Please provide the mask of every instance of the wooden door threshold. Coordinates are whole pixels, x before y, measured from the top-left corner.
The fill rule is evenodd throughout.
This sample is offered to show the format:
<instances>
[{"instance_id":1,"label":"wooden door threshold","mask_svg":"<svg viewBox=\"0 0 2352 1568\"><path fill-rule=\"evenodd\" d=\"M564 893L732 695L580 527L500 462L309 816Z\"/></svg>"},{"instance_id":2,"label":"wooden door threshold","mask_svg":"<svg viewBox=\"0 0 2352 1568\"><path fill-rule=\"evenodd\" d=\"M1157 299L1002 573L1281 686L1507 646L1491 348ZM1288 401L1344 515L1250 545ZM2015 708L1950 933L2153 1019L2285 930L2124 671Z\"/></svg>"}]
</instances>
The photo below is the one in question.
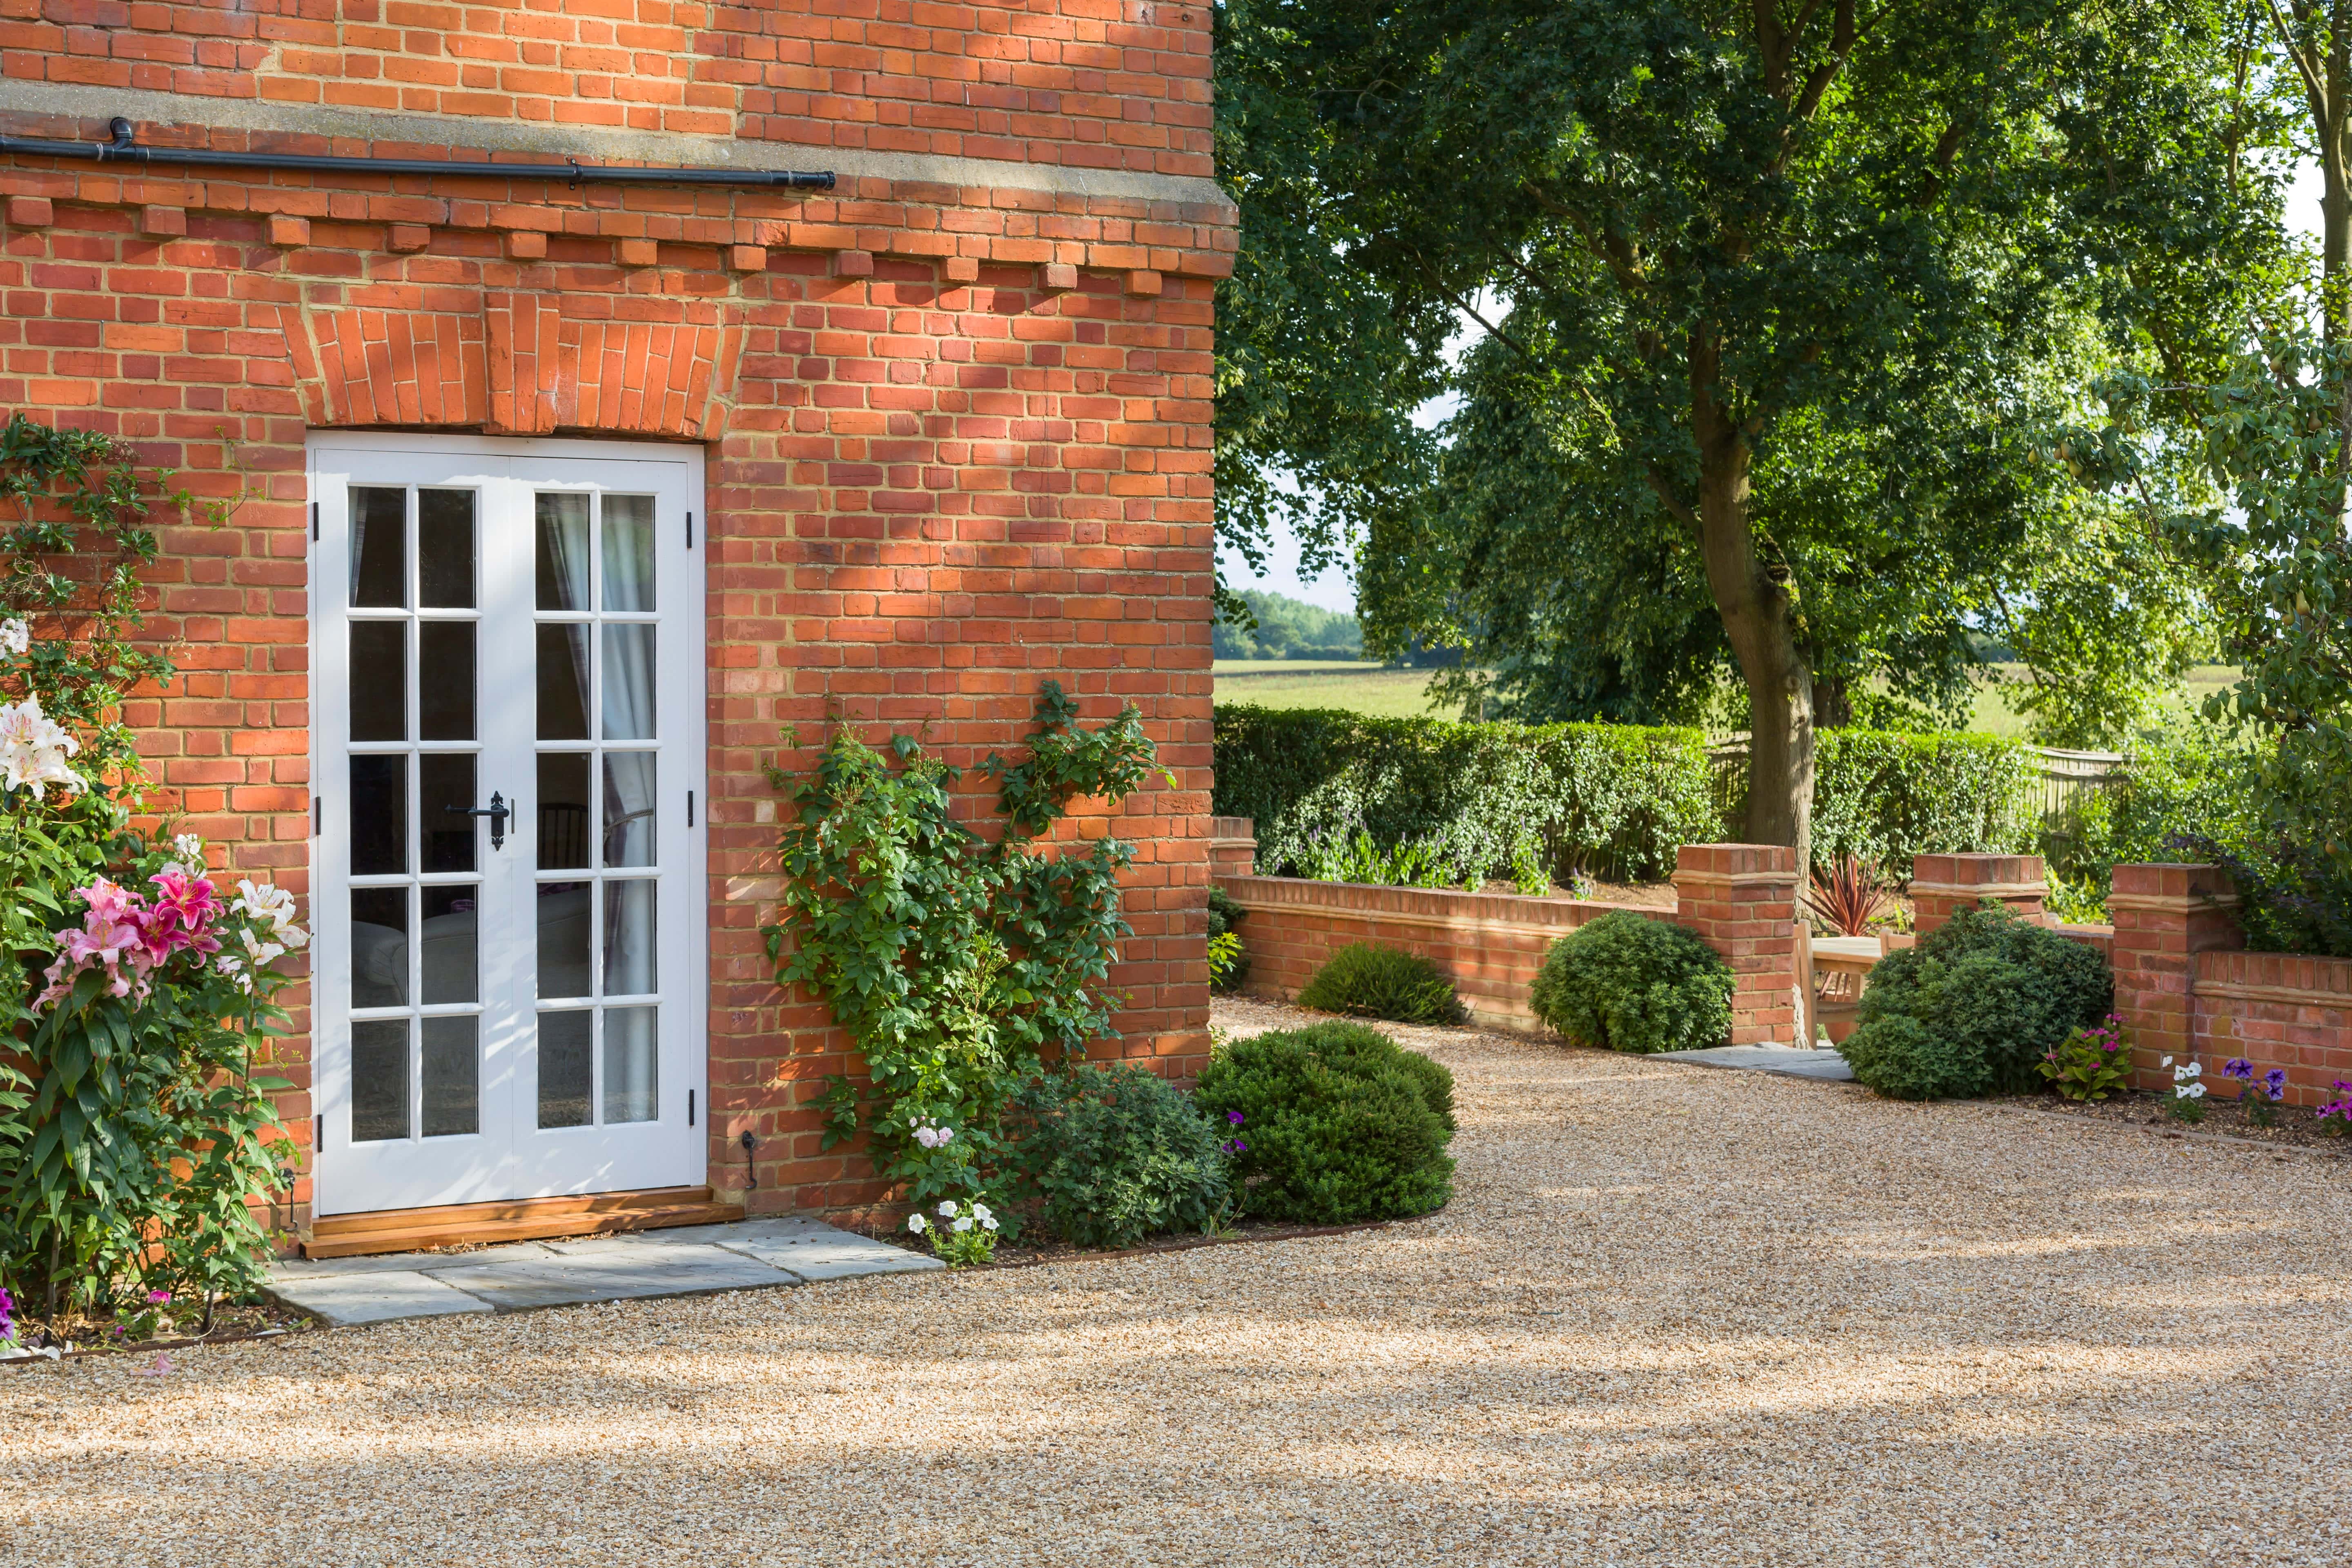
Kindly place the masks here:
<instances>
[{"instance_id":1,"label":"wooden door threshold","mask_svg":"<svg viewBox=\"0 0 2352 1568\"><path fill-rule=\"evenodd\" d=\"M718 1201L710 1186L685 1186L349 1214L318 1219L301 1249L305 1257L317 1258L393 1253L460 1245L513 1242L735 1221L745 1217L741 1205Z\"/></svg>"}]
</instances>

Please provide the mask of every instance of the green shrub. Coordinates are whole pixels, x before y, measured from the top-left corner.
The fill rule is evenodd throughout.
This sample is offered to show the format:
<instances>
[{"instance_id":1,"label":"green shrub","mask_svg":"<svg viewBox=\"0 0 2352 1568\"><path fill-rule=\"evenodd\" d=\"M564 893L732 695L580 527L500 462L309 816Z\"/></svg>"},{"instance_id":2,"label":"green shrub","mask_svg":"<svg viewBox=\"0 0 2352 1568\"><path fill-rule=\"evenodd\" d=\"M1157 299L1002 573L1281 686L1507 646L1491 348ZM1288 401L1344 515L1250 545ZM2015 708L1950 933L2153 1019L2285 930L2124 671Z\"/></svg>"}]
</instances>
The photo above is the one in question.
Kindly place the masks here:
<instances>
[{"instance_id":1,"label":"green shrub","mask_svg":"<svg viewBox=\"0 0 2352 1568\"><path fill-rule=\"evenodd\" d=\"M1038 1197L1046 1227L1078 1247L1118 1248L1133 1246L1148 1236L1169 1231L1206 1229L1226 1209L1229 1189L1225 1158L1219 1147L1219 1135L1187 1097L1148 1068L1129 1064L1076 1064L1034 1079L1014 1096L1019 1133L1015 1159L1024 1194Z\"/></svg>"},{"instance_id":2,"label":"green shrub","mask_svg":"<svg viewBox=\"0 0 2352 1568\"><path fill-rule=\"evenodd\" d=\"M1574 1043L1636 1053L1705 1048L1722 1044L1728 1033L1734 977L1727 963L1691 931L1672 923L1618 910L1589 922L1553 944L1530 990L1536 1015Z\"/></svg>"},{"instance_id":3,"label":"green shrub","mask_svg":"<svg viewBox=\"0 0 2352 1568\"><path fill-rule=\"evenodd\" d=\"M2252 755L2218 731L2199 726L2137 747L2123 775L2097 789L2081 791L2048 826L2042 847L2053 877L2090 884L2102 906L2111 886L2113 868L2118 864L2175 861L2185 857L2175 838L2190 836L2235 843L2251 831Z\"/></svg>"},{"instance_id":4,"label":"green shrub","mask_svg":"<svg viewBox=\"0 0 2352 1568\"><path fill-rule=\"evenodd\" d=\"M1451 1135L1451 1074L1360 1026L1335 1023L1244 1038L1219 1051L1201 1077L1196 1103L1212 1125L1230 1130L1234 1178L1244 1213L1263 1219L1319 1224L1342 1224L1427 1213L1448 1201L1454 1162L1444 1151ZM1433 1087L1442 1090L1443 1105L1432 1103Z\"/></svg>"},{"instance_id":5,"label":"green shrub","mask_svg":"<svg viewBox=\"0 0 2352 1568\"><path fill-rule=\"evenodd\" d=\"M1455 1024L1467 1016L1446 977L1428 960L1404 952L1370 943L1357 943L1342 949L1319 968L1298 995L1298 1005L1310 1009L1410 1024Z\"/></svg>"},{"instance_id":6,"label":"green shrub","mask_svg":"<svg viewBox=\"0 0 2352 1568\"><path fill-rule=\"evenodd\" d=\"M1251 965L1244 944L1236 929L1246 914L1242 905L1221 888L1212 885L1208 900L1209 967L1213 992L1228 993L1239 991Z\"/></svg>"},{"instance_id":7,"label":"green shrub","mask_svg":"<svg viewBox=\"0 0 2352 1568\"><path fill-rule=\"evenodd\" d=\"M1905 1099L1960 1097L2032 1089L2042 1058L2078 1027L2092 1027L2105 1018L2113 996L2113 977L2105 960L2092 948L2022 921L2007 910L1991 905L1960 911L1913 948L1891 953L1874 967L1860 1005L1860 1026L1840 1049L1863 1084L1884 1095Z\"/></svg>"}]
</instances>

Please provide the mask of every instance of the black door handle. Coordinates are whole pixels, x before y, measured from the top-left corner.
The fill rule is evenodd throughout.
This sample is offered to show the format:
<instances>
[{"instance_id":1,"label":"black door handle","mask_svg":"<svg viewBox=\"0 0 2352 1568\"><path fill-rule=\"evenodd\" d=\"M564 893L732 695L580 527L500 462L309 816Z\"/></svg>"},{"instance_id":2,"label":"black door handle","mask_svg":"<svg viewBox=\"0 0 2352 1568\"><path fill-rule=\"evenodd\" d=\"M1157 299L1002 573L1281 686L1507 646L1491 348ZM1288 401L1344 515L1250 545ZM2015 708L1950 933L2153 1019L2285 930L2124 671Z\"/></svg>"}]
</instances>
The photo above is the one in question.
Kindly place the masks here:
<instances>
[{"instance_id":1,"label":"black door handle","mask_svg":"<svg viewBox=\"0 0 2352 1568\"><path fill-rule=\"evenodd\" d=\"M507 822L511 814L500 793L494 792L489 806L469 808L455 805L446 806L445 810L451 814L463 815L472 817L487 817L490 819L491 847L495 852L502 848Z\"/></svg>"}]
</instances>

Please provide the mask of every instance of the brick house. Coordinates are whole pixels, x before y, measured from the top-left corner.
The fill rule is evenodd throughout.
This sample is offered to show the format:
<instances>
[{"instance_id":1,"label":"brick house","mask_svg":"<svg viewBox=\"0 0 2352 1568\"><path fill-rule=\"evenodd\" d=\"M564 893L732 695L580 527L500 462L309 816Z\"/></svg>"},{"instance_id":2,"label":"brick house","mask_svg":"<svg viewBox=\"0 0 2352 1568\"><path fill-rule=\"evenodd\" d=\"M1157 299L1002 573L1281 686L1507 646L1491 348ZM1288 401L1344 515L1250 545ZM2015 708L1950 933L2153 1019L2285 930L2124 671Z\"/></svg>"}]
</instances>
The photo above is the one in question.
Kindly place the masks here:
<instances>
[{"instance_id":1,"label":"brick house","mask_svg":"<svg viewBox=\"0 0 2352 1568\"><path fill-rule=\"evenodd\" d=\"M1178 782L1134 796L1115 830L1139 842L1120 984L1128 1047L1184 1068L1205 1050L1212 289L1232 264L1236 214L1211 180L1208 9L1146 0L688 4L633 0L445 5L394 0L0 0L0 408L110 430L203 496L243 499L225 526L170 530L154 627L179 644L180 679L135 711L156 779L234 872L269 875L304 896L319 938L289 1060L288 1124L311 1151L294 1198L304 1234L351 1251L438 1235L514 1236L714 1213L856 1206L878 1195L861 1159L818 1152L811 1086L845 1060L823 1008L777 992L757 929L772 910L775 795L761 773L837 714L877 733L921 726L960 762L1019 741L1041 681L1058 678L1094 719L1135 701Z\"/></svg>"}]
</instances>

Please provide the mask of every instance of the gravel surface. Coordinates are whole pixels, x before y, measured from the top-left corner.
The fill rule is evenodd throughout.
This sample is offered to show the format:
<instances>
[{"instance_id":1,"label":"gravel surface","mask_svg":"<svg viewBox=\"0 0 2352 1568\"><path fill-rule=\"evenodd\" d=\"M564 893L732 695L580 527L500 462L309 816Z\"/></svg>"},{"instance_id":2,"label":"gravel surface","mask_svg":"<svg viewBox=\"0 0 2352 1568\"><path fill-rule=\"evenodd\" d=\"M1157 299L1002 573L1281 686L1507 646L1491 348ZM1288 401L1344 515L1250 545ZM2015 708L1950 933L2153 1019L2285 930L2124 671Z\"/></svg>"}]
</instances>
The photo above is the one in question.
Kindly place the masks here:
<instances>
[{"instance_id":1,"label":"gravel surface","mask_svg":"<svg viewBox=\"0 0 2352 1568\"><path fill-rule=\"evenodd\" d=\"M2345 1173L2333 1163L1979 1105L1899 1105L1843 1086L1645 1062L1463 1030L1399 1030L1459 1075L1458 1195L1441 1215L1370 1233L974 1275L896 1277L754 1293L405 1325L179 1352L160 1377L112 1360L0 1376L0 1562L19 1563L1154 1564L2341 1563L2349 1560ZM1229 1028L1297 1017L1257 1005L1219 1004Z\"/></svg>"}]
</instances>

